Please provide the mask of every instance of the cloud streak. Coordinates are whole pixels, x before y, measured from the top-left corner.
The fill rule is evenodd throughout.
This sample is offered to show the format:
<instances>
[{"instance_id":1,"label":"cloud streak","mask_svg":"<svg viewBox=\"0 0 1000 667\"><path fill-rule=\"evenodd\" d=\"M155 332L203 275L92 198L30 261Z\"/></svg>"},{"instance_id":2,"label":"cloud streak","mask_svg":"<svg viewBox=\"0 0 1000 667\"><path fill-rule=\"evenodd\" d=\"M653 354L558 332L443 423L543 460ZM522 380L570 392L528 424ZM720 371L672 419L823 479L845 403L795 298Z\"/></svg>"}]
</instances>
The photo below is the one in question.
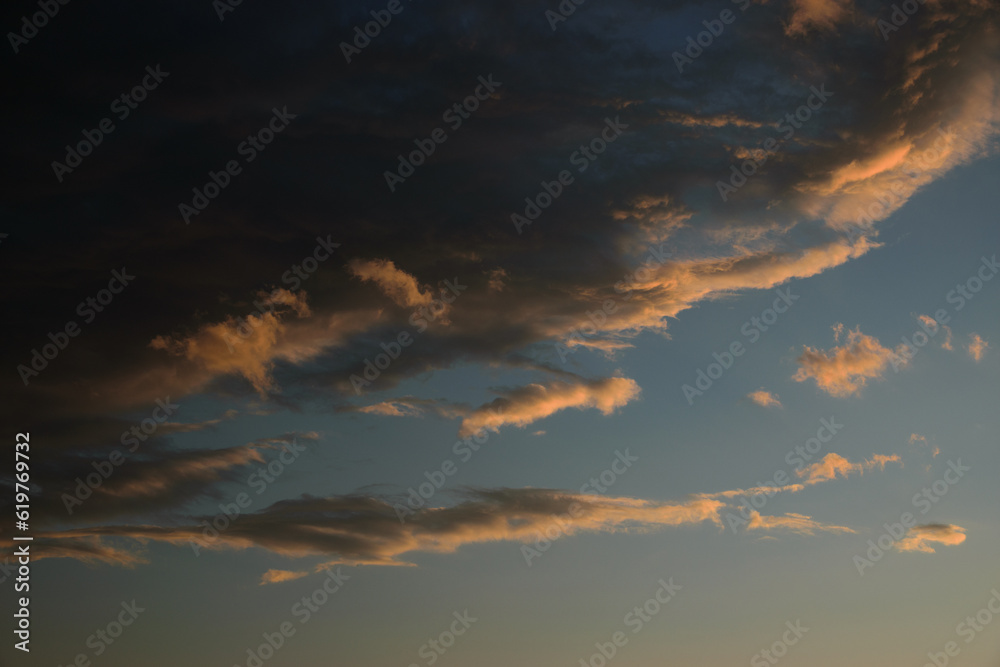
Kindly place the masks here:
<instances>
[{"instance_id":1,"label":"cloud streak","mask_svg":"<svg viewBox=\"0 0 1000 667\"><path fill-rule=\"evenodd\" d=\"M501 397L474 410L463 419L460 428L460 436L465 437L486 430L497 432L502 426L511 425L521 428L565 409L596 409L606 416L637 398L642 391L633 379L615 377L595 380L574 382L554 381L545 384L537 383L504 392Z\"/></svg>"}]
</instances>

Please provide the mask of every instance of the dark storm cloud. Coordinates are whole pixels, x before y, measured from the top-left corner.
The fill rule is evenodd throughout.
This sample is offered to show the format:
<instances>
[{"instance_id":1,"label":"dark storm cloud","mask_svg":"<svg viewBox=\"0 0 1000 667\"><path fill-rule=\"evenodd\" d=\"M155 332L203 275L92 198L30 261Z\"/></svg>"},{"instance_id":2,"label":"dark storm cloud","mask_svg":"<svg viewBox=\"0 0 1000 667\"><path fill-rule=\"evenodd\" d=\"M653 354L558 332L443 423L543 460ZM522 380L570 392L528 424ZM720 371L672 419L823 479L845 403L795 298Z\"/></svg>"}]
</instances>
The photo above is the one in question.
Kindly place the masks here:
<instances>
[{"instance_id":1,"label":"dark storm cloud","mask_svg":"<svg viewBox=\"0 0 1000 667\"><path fill-rule=\"evenodd\" d=\"M582 6L553 32L536 3L411 4L348 64L339 46L375 7L307 3L285 8L244 3L220 22L210 2L176 3L69 5L12 59L18 81L2 105L11 132L7 147L12 165L1 258L18 282L2 296L16 326L6 327L4 417L38 425L38 435L87 452L116 430L126 411L150 410L157 398L205 394L296 409L310 403L339 406L357 399L350 377L406 331L414 341L363 390L375 394L417 374L469 362L534 368L547 378L560 364L550 344L567 341L609 299L615 307L584 345L610 355L643 329L665 331L666 321L702 300L815 275L877 249L877 228L853 229L862 210L876 223L944 172L993 148L997 125L996 10L990 3L929 2L884 40L876 21L889 17L882 3L796 2L752 3L680 74L672 55L730 4L661 6L649 2ZM170 74L60 183L50 164L109 115L113 99L141 83L150 65ZM25 387L16 370L71 320L82 331ZM243 169L188 225L177 209L232 159ZM81 323L77 305L106 286L109 272L124 266L137 278L90 322ZM439 127L449 138L393 192L383 176ZM520 234L511 219L564 170L575 179ZM781 142L777 151L724 202L717 189L768 138ZM237 147L284 108L295 118L249 163ZM497 88L454 130L442 115L492 75ZM312 253L320 238L341 244L298 288L285 278ZM777 124L823 86L832 94L790 136ZM622 129L595 160L570 161L612 122ZM649 275L624 294L614 286L645 264ZM418 309L445 296L456 297L433 318ZM75 470L73 457L54 464L53 479ZM254 333L231 344L247 321ZM409 300L400 298L400 285L414 286Z\"/></svg>"}]
</instances>

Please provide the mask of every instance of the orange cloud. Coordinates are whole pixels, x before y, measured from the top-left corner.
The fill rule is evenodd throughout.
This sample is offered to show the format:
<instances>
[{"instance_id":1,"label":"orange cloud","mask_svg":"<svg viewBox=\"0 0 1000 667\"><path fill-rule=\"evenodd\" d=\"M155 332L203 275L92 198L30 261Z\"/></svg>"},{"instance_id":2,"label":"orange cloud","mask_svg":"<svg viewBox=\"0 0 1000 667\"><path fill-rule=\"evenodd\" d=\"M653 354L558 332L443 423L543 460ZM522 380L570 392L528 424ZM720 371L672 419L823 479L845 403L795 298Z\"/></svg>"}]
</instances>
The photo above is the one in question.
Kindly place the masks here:
<instances>
[{"instance_id":1,"label":"orange cloud","mask_svg":"<svg viewBox=\"0 0 1000 667\"><path fill-rule=\"evenodd\" d=\"M414 276L397 268L392 261L385 259L365 260L353 259L347 263L348 270L363 281L370 281L375 283L383 293L400 306L407 307L429 306L433 298L433 293L430 288L422 289Z\"/></svg>"},{"instance_id":2,"label":"orange cloud","mask_svg":"<svg viewBox=\"0 0 1000 667\"><path fill-rule=\"evenodd\" d=\"M863 236L853 241L840 238L802 250L791 250L768 248L752 249L736 247L730 256L687 259L673 258L666 262L649 264L649 278L632 284L627 300L610 287L604 293L591 289L580 289L576 295L588 310L600 299L613 298L616 302L616 310L596 329L606 333L633 335L645 329L666 331L666 321L702 301L720 298L745 290L774 288L792 279L810 277L863 255L879 245ZM570 336L578 330L590 331L591 321L582 314L578 320L559 321L549 324L545 333L549 336L564 339L569 346L580 335Z\"/></svg>"},{"instance_id":3,"label":"orange cloud","mask_svg":"<svg viewBox=\"0 0 1000 667\"><path fill-rule=\"evenodd\" d=\"M885 465L890 462L901 462L901 458L897 455L888 456L880 455L875 455L870 459L856 464L836 453L829 453L819 461L795 472L797 476L803 478L806 486L836 479L838 476L847 477L852 473L862 474L866 471L874 469L884 470Z\"/></svg>"},{"instance_id":4,"label":"orange cloud","mask_svg":"<svg viewBox=\"0 0 1000 667\"><path fill-rule=\"evenodd\" d=\"M746 397L759 406L767 408L772 407L783 407L778 396L762 388L748 394Z\"/></svg>"},{"instance_id":5,"label":"orange cloud","mask_svg":"<svg viewBox=\"0 0 1000 667\"><path fill-rule=\"evenodd\" d=\"M960 85L951 78L956 77L955 62L952 58L939 58L936 64L911 64L910 78L904 86L910 98L901 112L913 110L925 92L932 92L937 84L931 82L948 77L962 92L948 98L948 127L943 126L940 110L930 119L910 112L906 117L911 121L900 125L899 130L861 147L859 152L845 154L841 165L799 184L796 189L804 195L800 203L805 213L811 217L824 220L832 229L845 230L854 227L869 231L872 224L888 217L919 191L955 167L970 162L983 154L983 147L991 142L999 116L1000 84L993 59L986 68L973 65L963 69Z\"/></svg>"},{"instance_id":6,"label":"orange cloud","mask_svg":"<svg viewBox=\"0 0 1000 667\"><path fill-rule=\"evenodd\" d=\"M844 21L850 16L851 4L850 0L791 0L792 13L785 27L785 34L789 36L805 36L810 29L833 30L837 24Z\"/></svg>"},{"instance_id":7,"label":"orange cloud","mask_svg":"<svg viewBox=\"0 0 1000 667\"><path fill-rule=\"evenodd\" d=\"M293 571L270 569L262 575L260 585L264 585L284 582L294 580L308 576L309 572L305 571Z\"/></svg>"},{"instance_id":8,"label":"orange cloud","mask_svg":"<svg viewBox=\"0 0 1000 667\"><path fill-rule=\"evenodd\" d=\"M305 292L295 294L282 288L270 293L261 293L261 305L271 308L266 313L259 310L242 320L230 317L219 323L205 325L188 337L157 336L150 343L151 348L168 352L173 355L183 357L208 371L211 375L236 373L243 376L262 394L274 387L270 373L276 353L278 339L285 327L283 319L292 310L301 318L311 315Z\"/></svg>"},{"instance_id":9,"label":"orange cloud","mask_svg":"<svg viewBox=\"0 0 1000 667\"><path fill-rule=\"evenodd\" d=\"M806 345L798 360L800 367L793 377L795 381L801 382L811 379L815 380L819 388L832 396L841 397L857 395L870 379L880 379L892 364L899 366L906 364L903 354L905 347L901 345L895 352L881 345L878 339L861 333L859 328L848 332L844 345L835 347L828 351L823 351Z\"/></svg>"},{"instance_id":10,"label":"orange cloud","mask_svg":"<svg viewBox=\"0 0 1000 667\"><path fill-rule=\"evenodd\" d=\"M502 292L507 283L503 282L509 278L509 277L506 271L502 268L498 267L487 272L489 278L488 285L488 289L491 291Z\"/></svg>"},{"instance_id":11,"label":"orange cloud","mask_svg":"<svg viewBox=\"0 0 1000 667\"><path fill-rule=\"evenodd\" d=\"M967 348L968 352L973 359L977 362L981 361L989 346L988 342L982 338L979 334L973 333L971 336L971 340Z\"/></svg>"},{"instance_id":12,"label":"orange cloud","mask_svg":"<svg viewBox=\"0 0 1000 667\"><path fill-rule=\"evenodd\" d=\"M794 513L789 513L782 516L762 516L756 511L751 511L747 530L770 530L787 531L804 535L814 535L817 531L839 533L854 533L855 531L846 527L821 523L805 515Z\"/></svg>"},{"instance_id":13,"label":"orange cloud","mask_svg":"<svg viewBox=\"0 0 1000 667\"><path fill-rule=\"evenodd\" d=\"M635 381L627 378L613 377L595 380L574 382L554 381L547 384L534 383L508 392L503 396L474 410L463 419L460 429L460 436L464 437L478 433L484 429L496 432L504 425L523 427L567 408L583 409L595 408L607 415L638 397L641 390Z\"/></svg>"},{"instance_id":14,"label":"orange cloud","mask_svg":"<svg viewBox=\"0 0 1000 667\"><path fill-rule=\"evenodd\" d=\"M926 315L919 315L918 319L924 327L926 331L936 333L936 331L940 326L945 331L946 337L941 346L944 350L953 350L952 340L953 336L952 331L947 325L940 324L930 316Z\"/></svg>"},{"instance_id":15,"label":"orange cloud","mask_svg":"<svg viewBox=\"0 0 1000 667\"><path fill-rule=\"evenodd\" d=\"M417 406L407 402L401 401L386 401L380 403L362 407L355 411L370 414L376 414L384 416L407 417L418 417L423 416L422 410Z\"/></svg>"},{"instance_id":16,"label":"orange cloud","mask_svg":"<svg viewBox=\"0 0 1000 667\"><path fill-rule=\"evenodd\" d=\"M901 551L912 552L935 553L935 547L930 544L935 543L948 546L961 544L966 540L965 529L957 525L943 524L925 524L912 527L908 532L905 538L896 543L896 548Z\"/></svg>"},{"instance_id":17,"label":"orange cloud","mask_svg":"<svg viewBox=\"0 0 1000 667\"><path fill-rule=\"evenodd\" d=\"M758 495L770 496L779 493L798 493L812 485L837 479L838 475L844 478L855 472L860 473L877 468L883 470L886 463L901 460L898 456L874 455L872 459L858 463L853 463L836 453L831 453L816 463L796 472L797 476L806 478L803 483L789 484L781 486L774 485L753 487L746 489L733 489L719 492L695 494L694 497L714 499L728 499Z\"/></svg>"},{"instance_id":18,"label":"orange cloud","mask_svg":"<svg viewBox=\"0 0 1000 667\"><path fill-rule=\"evenodd\" d=\"M717 128L726 126L756 128L763 127L764 123L743 118L733 113L725 113L710 115L699 115L673 110L659 110L660 115L668 122L688 127L704 127Z\"/></svg>"}]
</instances>

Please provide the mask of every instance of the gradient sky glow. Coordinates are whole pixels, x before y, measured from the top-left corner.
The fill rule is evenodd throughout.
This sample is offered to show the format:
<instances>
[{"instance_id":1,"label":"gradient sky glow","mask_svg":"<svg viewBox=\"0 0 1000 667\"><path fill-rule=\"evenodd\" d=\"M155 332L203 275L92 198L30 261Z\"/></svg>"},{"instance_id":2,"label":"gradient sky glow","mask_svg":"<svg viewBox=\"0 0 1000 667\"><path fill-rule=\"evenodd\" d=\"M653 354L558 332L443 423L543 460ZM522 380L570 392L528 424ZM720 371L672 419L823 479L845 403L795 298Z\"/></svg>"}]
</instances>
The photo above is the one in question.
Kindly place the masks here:
<instances>
[{"instance_id":1,"label":"gradient sky glow","mask_svg":"<svg viewBox=\"0 0 1000 667\"><path fill-rule=\"evenodd\" d=\"M221 14L213 3L65 5L30 40L12 42L13 92L4 104L10 164L0 259L17 282L6 293L4 420L11 464L0 467L0 566L13 562L13 441L18 432L31 432L31 653L13 649L14 574L0 570L6 627L0 666L70 665L80 655L99 667L233 666L602 666L599 647L619 636L612 667L768 665L920 667L955 641L951 666L994 667L1000 654L1000 594L998 352L1000 344L997 203L1000 80L997 5L987 0L926 0L894 28L892 3L843 0L583 3L562 21L545 14L571 4L456 0L433 6L401 0L398 13L347 60L342 45L387 5L301 3L289 8L243 3ZM53 167L106 116L115 126L69 173ZM136 276L91 319L77 305L100 292L117 269ZM124 460L86 500L70 501L79 482L117 450ZM123 119L112 104L158 66L167 73ZM91 638L133 600L144 610L111 645ZM126 431L155 415L158 399L179 406L130 452ZM43 369L30 361L70 321L81 330ZM207 541L203 526L240 498L249 501L230 525ZM295 631L263 662L247 657L286 621ZM233 160L225 186L196 215L197 194ZM341 586L306 616L301 601L322 588L331 571ZM462 612L476 620L439 654L426 643L461 626ZM37 5L9 6L5 23L15 34ZM717 33L677 71L688 42L714 25ZM434 144L412 172L399 170L400 157ZM667 603L647 603L665 583L679 586ZM440 487L419 507L407 499L436 481ZM907 512L915 519L896 536L883 537ZM266 147L243 143L269 126ZM782 645L795 625L808 629L794 644ZM386 366L362 383L368 361ZM468 118L446 111L466 99Z\"/></svg>"}]
</instances>

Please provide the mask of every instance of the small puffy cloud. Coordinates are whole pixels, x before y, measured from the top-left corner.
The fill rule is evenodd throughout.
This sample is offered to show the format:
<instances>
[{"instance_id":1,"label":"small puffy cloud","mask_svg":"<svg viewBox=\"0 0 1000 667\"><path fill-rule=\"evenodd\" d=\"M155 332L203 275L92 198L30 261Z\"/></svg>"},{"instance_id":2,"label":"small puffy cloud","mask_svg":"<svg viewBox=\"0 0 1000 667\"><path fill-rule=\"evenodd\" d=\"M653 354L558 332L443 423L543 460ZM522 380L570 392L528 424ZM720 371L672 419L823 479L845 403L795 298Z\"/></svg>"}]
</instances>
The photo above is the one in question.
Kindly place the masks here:
<instances>
[{"instance_id":1,"label":"small puffy cloud","mask_svg":"<svg viewBox=\"0 0 1000 667\"><path fill-rule=\"evenodd\" d=\"M347 263L347 267L351 274L363 281L374 282L382 292L398 305L404 307L416 307L429 305L433 299L433 292L428 288L423 290L414 276L398 268L391 260L383 259L366 260L354 259Z\"/></svg>"},{"instance_id":2,"label":"small puffy cloud","mask_svg":"<svg viewBox=\"0 0 1000 667\"><path fill-rule=\"evenodd\" d=\"M967 347L967 350L971 357L977 362L981 361L989 346L988 342L982 338L979 334L973 333L971 336L971 340Z\"/></svg>"},{"instance_id":3,"label":"small puffy cloud","mask_svg":"<svg viewBox=\"0 0 1000 667\"><path fill-rule=\"evenodd\" d=\"M920 444L927 445L927 440L925 436L914 433L909 436L908 442L912 445L916 444Z\"/></svg>"},{"instance_id":4,"label":"small puffy cloud","mask_svg":"<svg viewBox=\"0 0 1000 667\"><path fill-rule=\"evenodd\" d=\"M260 585L264 585L285 582L294 580L308 576L309 572L305 571L290 571L286 570L270 569L262 575Z\"/></svg>"},{"instance_id":5,"label":"small puffy cloud","mask_svg":"<svg viewBox=\"0 0 1000 667\"><path fill-rule=\"evenodd\" d=\"M814 380L819 388L832 396L839 397L857 395L870 379L881 379L891 365L901 366L906 363L903 346L894 351L882 345L875 337L863 334L858 328L848 332L844 344L826 351L806 346L797 360L800 367L793 377L794 381L802 382L810 379Z\"/></svg>"},{"instance_id":6,"label":"small puffy cloud","mask_svg":"<svg viewBox=\"0 0 1000 667\"><path fill-rule=\"evenodd\" d=\"M890 462L901 462L899 455L886 456L882 455L874 455L871 459L857 463L853 463L839 454L829 453L819 461L795 472L797 476L804 479L804 484L809 485L836 479L839 475L846 478L853 473L862 474L866 471L875 469L884 470L886 464Z\"/></svg>"},{"instance_id":7,"label":"small puffy cloud","mask_svg":"<svg viewBox=\"0 0 1000 667\"><path fill-rule=\"evenodd\" d=\"M535 383L506 392L499 398L472 411L462 421L460 435L464 437L477 433L484 429L496 432L504 425L523 427L567 408L583 409L594 408L607 415L638 397L642 390L635 381L627 378L613 377L586 381L555 381L545 384Z\"/></svg>"},{"instance_id":8,"label":"small puffy cloud","mask_svg":"<svg viewBox=\"0 0 1000 667\"><path fill-rule=\"evenodd\" d=\"M783 407L778 396L777 395L762 388L747 394L747 396L751 401L760 406L766 408L775 407L779 408Z\"/></svg>"},{"instance_id":9,"label":"small puffy cloud","mask_svg":"<svg viewBox=\"0 0 1000 667\"><path fill-rule=\"evenodd\" d=\"M895 545L898 550L910 552L935 553L935 548L932 543L948 546L962 544L966 538L965 529L957 525L945 524L925 524L912 527L904 538Z\"/></svg>"}]
</instances>

